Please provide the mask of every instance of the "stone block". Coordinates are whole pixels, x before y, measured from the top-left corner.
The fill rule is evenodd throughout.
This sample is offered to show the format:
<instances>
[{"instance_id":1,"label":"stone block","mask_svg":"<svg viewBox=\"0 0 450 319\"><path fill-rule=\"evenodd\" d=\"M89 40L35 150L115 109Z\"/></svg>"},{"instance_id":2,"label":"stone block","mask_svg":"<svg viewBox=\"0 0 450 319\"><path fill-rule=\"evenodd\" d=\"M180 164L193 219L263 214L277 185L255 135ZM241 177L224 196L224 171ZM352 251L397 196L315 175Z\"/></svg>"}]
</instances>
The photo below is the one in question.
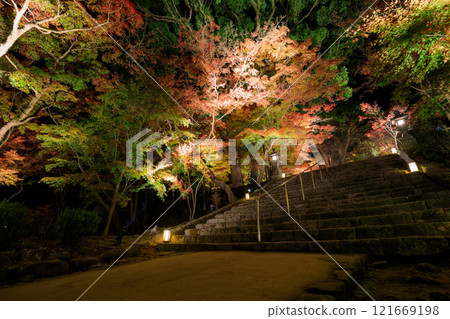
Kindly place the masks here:
<instances>
[{"instance_id":1,"label":"stone block","mask_svg":"<svg viewBox=\"0 0 450 319\"><path fill-rule=\"evenodd\" d=\"M188 236L197 236L199 231L197 230L199 229L185 229L185 235Z\"/></svg>"},{"instance_id":2,"label":"stone block","mask_svg":"<svg viewBox=\"0 0 450 319\"><path fill-rule=\"evenodd\" d=\"M339 240L321 240L316 242L312 241L308 242L308 247L309 247L308 251L321 253L323 252L322 247L326 251L330 253L339 253L341 250L341 245ZM318 244L319 242L320 246Z\"/></svg>"},{"instance_id":3,"label":"stone block","mask_svg":"<svg viewBox=\"0 0 450 319\"><path fill-rule=\"evenodd\" d=\"M427 204L426 206L425 201L415 201L417 202L412 202L396 204L395 206L397 210L397 212L405 212L418 211L427 209Z\"/></svg>"},{"instance_id":4,"label":"stone block","mask_svg":"<svg viewBox=\"0 0 450 319\"><path fill-rule=\"evenodd\" d=\"M91 268L91 267L99 264L100 263L100 259L95 257L78 257L80 258L75 258L70 260L69 265L70 263L70 268L74 270L85 270Z\"/></svg>"},{"instance_id":5,"label":"stone block","mask_svg":"<svg viewBox=\"0 0 450 319\"><path fill-rule=\"evenodd\" d=\"M445 251L449 249L449 243L446 237L398 237L394 238L387 238L381 239L382 245L386 255L393 256L429 256L438 254Z\"/></svg>"},{"instance_id":6,"label":"stone block","mask_svg":"<svg viewBox=\"0 0 450 319\"><path fill-rule=\"evenodd\" d=\"M432 210L428 210L416 212L411 212L411 214L413 218L416 223L430 222L437 221L446 221L447 217L442 209L436 209Z\"/></svg>"},{"instance_id":7,"label":"stone block","mask_svg":"<svg viewBox=\"0 0 450 319\"><path fill-rule=\"evenodd\" d=\"M272 233L271 234L271 240L275 242L286 241L293 241L294 239L294 233L291 231L277 231Z\"/></svg>"},{"instance_id":8,"label":"stone block","mask_svg":"<svg viewBox=\"0 0 450 319\"><path fill-rule=\"evenodd\" d=\"M328 229L320 229L319 232L319 238L317 239L323 240L344 239L354 239L356 238L355 229L353 228L330 228Z\"/></svg>"},{"instance_id":9,"label":"stone block","mask_svg":"<svg viewBox=\"0 0 450 319\"><path fill-rule=\"evenodd\" d=\"M426 224L422 223L420 224L416 224L398 225L394 225L394 229L397 236L398 237L419 236L434 236L438 235L436 227L435 228L433 224Z\"/></svg>"},{"instance_id":10,"label":"stone block","mask_svg":"<svg viewBox=\"0 0 450 319\"><path fill-rule=\"evenodd\" d=\"M372 258L376 258L384 255L383 247L379 239L358 239L354 240L340 240L341 245L341 249L342 253L360 253L368 255Z\"/></svg>"},{"instance_id":11,"label":"stone block","mask_svg":"<svg viewBox=\"0 0 450 319\"><path fill-rule=\"evenodd\" d=\"M391 225L383 225L381 226L359 227L356 228L356 239L369 238L391 237L395 236L395 232L393 226Z\"/></svg>"},{"instance_id":12,"label":"stone block","mask_svg":"<svg viewBox=\"0 0 450 319\"><path fill-rule=\"evenodd\" d=\"M352 227L353 225L352 220L348 218L336 218L338 219L319 220L318 223L318 227L321 228L337 228Z\"/></svg>"},{"instance_id":13,"label":"stone block","mask_svg":"<svg viewBox=\"0 0 450 319\"><path fill-rule=\"evenodd\" d=\"M334 297L338 300L344 300L346 295L346 285L344 282L340 281L331 281L329 282L323 282L317 283L305 288L305 291L311 293L321 295L330 295Z\"/></svg>"},{"instance_id":14,"label":"stone block","mask_svg":"<svg viewBox=\"0 0 450 319\"><path fill-rule=\"evenodd\" d=\"M39 277L46 277L58 275L68 272L69 268L69 264L60 260L53 259L51 260L41 261L31 264L26 267L26 272L34 274Z\"/></svg>"}]
</instances>

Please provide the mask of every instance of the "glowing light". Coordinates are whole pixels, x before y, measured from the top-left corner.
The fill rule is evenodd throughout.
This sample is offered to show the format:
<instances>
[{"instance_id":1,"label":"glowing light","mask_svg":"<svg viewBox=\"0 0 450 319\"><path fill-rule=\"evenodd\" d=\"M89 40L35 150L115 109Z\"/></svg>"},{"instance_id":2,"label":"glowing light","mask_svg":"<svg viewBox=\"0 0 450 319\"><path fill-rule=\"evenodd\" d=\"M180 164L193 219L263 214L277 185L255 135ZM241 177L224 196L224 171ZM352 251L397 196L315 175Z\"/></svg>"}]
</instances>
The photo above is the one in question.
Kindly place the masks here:
<instances>
[{"instance_id":1,"label":"glowing light","mask_svg":"<svg viewBox=\"0 0 450 319\"><path fill-rule=\"evenodd\" d=\"M395 147L391 149L392 154L397 154L398 153L396 148Z\"/></svg>"},{"instance_id":2,"label":"glowing light","mask_svg":"<svg viewBox=\"0 0 450 319\"><path fill-rule=\"evenodd\" d=\"M418 172L418 168L416 163L415 162L412 162L408 163L410 171L411 172Z\"/></svg>"},{"instance_id":3,"label":"glowing light","mask_svg":"<svg viewBox=\"0 0 450 319\"><path fill-rule=\"evenodd\" d=\"M245 195L246 200L249 200L250 199L250 195L251 194L247 193Z\"/></svg>"},{"instance_id":4,"label":"glowing light","mask_svg":"<svg viewBox=\"0 0 450 319\"><path fill-rule=\"evenodd\" d=\"M282 173L282 178L285 178L286 174L285 176L285 173Z\"/></svg>"},{"instance_id":5,"label":"glowing light","mask_svg":"<svg viewBox=\"0 0 450 319\"><path fill-rule=\"evenodd\" d=\"M169 229L165 229L163 233L163 241L166 243L170 242L171 236L171 231Z\"/></svg>"},{"instance_id":6,"label":"glowing light","mask_svg":"<svg viewBox=\"0 0 450 319\"><path fill-rule=\"evenodd\" d=\"M272 160L277 161L278 159L278 155L274 154L273 156L272 154Z\"/></svg>"},{"instance_id":7,"label":"glowing light","mask_svg":"<svg viewBox=\"0 0 450 319\"><path fill-rule=\"evenodd\" d=\"M400 119L396 122L398 123L396 124L400 126L405 124L405 120L404 119Z\"/></svg>"}]
</instances>

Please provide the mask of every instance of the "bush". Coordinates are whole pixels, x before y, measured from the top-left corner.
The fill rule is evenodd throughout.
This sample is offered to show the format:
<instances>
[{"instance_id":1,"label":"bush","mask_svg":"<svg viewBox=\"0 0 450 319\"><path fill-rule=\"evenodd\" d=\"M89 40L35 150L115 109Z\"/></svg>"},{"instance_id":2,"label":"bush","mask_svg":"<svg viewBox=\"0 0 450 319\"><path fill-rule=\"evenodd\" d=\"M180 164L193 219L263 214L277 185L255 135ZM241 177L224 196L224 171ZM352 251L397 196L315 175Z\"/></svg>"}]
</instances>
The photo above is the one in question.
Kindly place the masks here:
<instances>
[{"instance_id":1,"label":"bush","mask_svg":"<svg viewBox=\"0 0 450 319\"><path fill-rule=\"evenodd\" d=\"M445 124L440 123L437 119L430 119L429 120L417 121L415 124L411 134L416 138L417 144L413 149L413 153L419 154L431 161L449 164L450 152L450 132L445 128Z\"/></svg>"},{"instance_id":2,"label":"bush","mask_svg":"<svg viewBox=\"0 0 450 319\"><path fill-rule=\"evenodd\" d=\"M29 218L29 210L23 203L15 202L17 203L8 202L7 200L3 200L0 204L0 250L10 249L15 244L21 239L28 235L31 228L31 224Z\"/></svg>"},{"instance_id":3,"label":"bush","mask_svg":"<svg viewBox=\"0 0 450 319\"><path fill-rule=\"evenodd\" d=\"M347 154L345 162L349 162L365 160L373 158L377 156L380 156L381 152L380 145L379 147L378 143L372 140L367 139L363 139L350 151Z\"/></svg>"},{"instance_id":4,"label":"bush","mask_svg":"<svg viewBox=\"0 0 450 319\"><path fill-rule=\"evenodd\" d=\"M75 209L66 208L57 218L55 228L55 234L57 238L62 240L64 243L68 244L72 243L76 241L82 236L86 236L95 234L98 229L101 219L99 215L95 212L85 210L77 208Z\"/></svg>"}]
</instances>

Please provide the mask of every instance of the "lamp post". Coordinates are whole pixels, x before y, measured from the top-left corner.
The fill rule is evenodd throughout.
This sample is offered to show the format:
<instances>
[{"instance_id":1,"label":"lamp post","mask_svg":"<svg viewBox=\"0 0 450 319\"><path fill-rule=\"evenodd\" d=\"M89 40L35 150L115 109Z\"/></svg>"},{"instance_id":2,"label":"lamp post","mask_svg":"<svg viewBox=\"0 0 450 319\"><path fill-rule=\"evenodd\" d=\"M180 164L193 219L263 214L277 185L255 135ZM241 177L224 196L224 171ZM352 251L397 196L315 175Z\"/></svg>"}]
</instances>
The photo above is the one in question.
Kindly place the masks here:
<instances>
[{"instance_id":1,"label":"lamp post","mask_svg":"<svg viewBox=\"0 0 450 319\"><path fill-rule=\"evenodd\" d=\"M391 121L391 128L395 146L395 153L392 148L392 153L396 154L399 148L398 145L398 137L399 133L405 134L407 127L407 120L408 116L406 115L396 115Z\"/></svg>"},{"instance_id":2,"label":"lamp post","mask_svg":"<svg viewBox=\"0 0 450 319\"><path fill-rule=\"evenodd\" d=\"M272 170L270 176L270 180L275 180L283 177L279 167L280 157L278 153L274 152L269 156L269 160L271 165Z\"/></svg>"}]
</instances>

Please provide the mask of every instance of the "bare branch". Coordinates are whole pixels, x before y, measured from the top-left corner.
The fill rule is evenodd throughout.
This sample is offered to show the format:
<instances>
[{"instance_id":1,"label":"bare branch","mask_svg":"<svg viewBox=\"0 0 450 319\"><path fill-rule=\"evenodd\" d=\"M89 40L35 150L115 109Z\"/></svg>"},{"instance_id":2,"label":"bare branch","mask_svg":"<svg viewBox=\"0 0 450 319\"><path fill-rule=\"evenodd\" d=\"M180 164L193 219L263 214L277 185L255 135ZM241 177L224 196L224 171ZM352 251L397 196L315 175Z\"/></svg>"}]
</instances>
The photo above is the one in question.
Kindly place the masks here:
<instances>
[{"instance_id":1,"label":"bare branch","mask_svg":"<svg viewBox=\"0 0 450 319\"><path fill-rule=\"evenodd\" d=\"M62 34L74 32L85 32L94 30L99 28L107 24L108 24L108 22L104 22L106 23L99 24L95 26L87 28L80 28L65 30L53 30L42 27L38 24L34 27L44 34Z\"/></svg>"},{"instance_id":2,"label":"bare branch","mask_svg":"<svg viewBox=\"0 0 450 319\"><path fill-rule=\"evenodd\" d=\"M298 25L306 19L312 12L318 3L318 0L315 1L315 2L306 16L302 17L303 18L299 21L297 25Z\"/></svg>"},{"instance_id":3,"label":"bare branch","mask_svg":"<svg viewBox=\"0 0 450 319\"><path fill-rule=\"evenodd\" d=\"M270 21L274 15L275 11L275 0L271 0L271 8L272 6L271 12L268 18L268 21Z\"/></svg>"},{"instance_id":4,"label":"bare branch","mask_svg":"<svg viewBox=\"0 0 450 319\"><path fill-rule=\"evenodd\" d=\"M17 30L19 27L19 25L20 21L25 13L28 9L31 0L26 0L19 11L18 10L16 3L13 1L13 3L17 13L13 23L13 30Z\"/></svg>"},{"instance_id":5,"label":"bare branch","mask_svg":"<svg viewBox=\"0 0 450 319\"><path fill-rule=\"evenodd\" d=\"M5 54L5 57L16 70L19 70L16 64Z\"/></svg>"}]
</instances>

